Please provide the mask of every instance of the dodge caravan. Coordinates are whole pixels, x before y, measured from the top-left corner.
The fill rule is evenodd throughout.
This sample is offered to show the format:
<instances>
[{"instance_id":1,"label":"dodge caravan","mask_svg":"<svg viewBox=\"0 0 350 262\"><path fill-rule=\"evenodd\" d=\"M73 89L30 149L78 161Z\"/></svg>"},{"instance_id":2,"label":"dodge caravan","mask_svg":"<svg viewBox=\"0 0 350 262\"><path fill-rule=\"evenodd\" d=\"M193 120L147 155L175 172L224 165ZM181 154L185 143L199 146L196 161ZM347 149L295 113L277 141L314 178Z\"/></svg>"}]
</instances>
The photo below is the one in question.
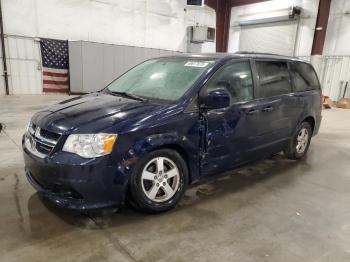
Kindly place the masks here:
<instances>
[{"instance_id":1,"label":"dodge caravan","mask_svg":"<svg viewBox=\"0 0 350 262\"><path fill-rule=\"evenodd\" d=\"M127 199L140 210L156 213L171 209L178 203L187 187L205 177L212 176L248 163L283 151L286 157L299 160L307 153L312 136L318 133L321 120L321 91L318 77L310 64L296 58L256 53L238 53L234 54L215 54L183 55L150 59L133 68L112 82L101 91L69 99L39 112L32 117L22 142L26 175L30 183L44 197L62 207L83 210L121 206Z\"/></svg>"}]
</instances>

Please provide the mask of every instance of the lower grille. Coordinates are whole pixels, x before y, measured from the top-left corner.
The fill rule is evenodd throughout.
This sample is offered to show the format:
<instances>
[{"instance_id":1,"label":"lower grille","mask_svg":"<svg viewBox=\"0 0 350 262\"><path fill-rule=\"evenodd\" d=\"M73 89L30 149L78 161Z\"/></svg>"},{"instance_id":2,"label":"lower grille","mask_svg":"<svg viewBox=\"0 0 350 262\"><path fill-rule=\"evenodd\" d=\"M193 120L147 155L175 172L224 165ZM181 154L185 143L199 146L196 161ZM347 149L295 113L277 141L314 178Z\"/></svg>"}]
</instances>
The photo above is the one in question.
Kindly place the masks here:
<instances>
[{"instance_id":1,"label":"lower grille","mask_svg":"<svg viewBox=\"0 0 350 262\"><path fill-rule=\"evenodd\" d=\"M71 187L58 182L53 182L45 181L36 177L30 172L29 173L30 179L31 179L43 189L51 192L55 194L59 195L64 198L69 198L79 200L84 198L81 194Z\"/></svg>"}]
</instances>

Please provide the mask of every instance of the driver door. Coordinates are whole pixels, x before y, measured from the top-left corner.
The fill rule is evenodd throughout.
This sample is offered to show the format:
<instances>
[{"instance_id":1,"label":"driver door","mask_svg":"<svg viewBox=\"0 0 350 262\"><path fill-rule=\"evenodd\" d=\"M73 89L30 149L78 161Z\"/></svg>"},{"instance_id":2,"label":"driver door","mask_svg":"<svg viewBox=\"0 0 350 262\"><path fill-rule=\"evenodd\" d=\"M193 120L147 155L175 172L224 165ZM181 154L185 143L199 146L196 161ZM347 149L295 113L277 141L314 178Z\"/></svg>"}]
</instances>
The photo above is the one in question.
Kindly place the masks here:
<instances>
[{"instance_id":1,"label":"driver door","mask_svg":"<svg viewBox=\"0 0 350 262\"><path fill-rule=\"evenodd\" d=\"M254 100L254 78L252 73L250 60L236 60L225 65L210 79L205 87L201 90L201 94L219 88L225 88L230 95L230 106L224 108L208 110L202 109L201 114L201 118L203 125L201 152L201 175L205 176L228 170L249 160L255 152L256 144L256 137L258 132L256 124L259 111L259 106Z\"/></svg>"}]
</instances>

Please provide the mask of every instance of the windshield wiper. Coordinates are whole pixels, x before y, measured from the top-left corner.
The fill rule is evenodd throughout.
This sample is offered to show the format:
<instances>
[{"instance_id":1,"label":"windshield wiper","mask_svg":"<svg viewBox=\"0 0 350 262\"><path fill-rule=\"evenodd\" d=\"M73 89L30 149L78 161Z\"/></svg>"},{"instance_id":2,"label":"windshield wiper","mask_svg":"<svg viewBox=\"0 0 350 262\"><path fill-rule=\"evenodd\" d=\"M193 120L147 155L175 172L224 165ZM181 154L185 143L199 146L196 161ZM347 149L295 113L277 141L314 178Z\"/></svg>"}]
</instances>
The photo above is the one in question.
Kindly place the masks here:
<instances>
[{"instance_id":1,"label":"windshield wiper","mask_svg":"<svg viewBox=\"0 0 350 262\"><path fill-rule=\"evenodd\" d=\"M140 101L145 101L146 99L139 96L124 92L115 91L111 91L107 89L106 89L109 94L113 95L120 96L124 97L129 98Z\"/></svg>"}]
</instances>

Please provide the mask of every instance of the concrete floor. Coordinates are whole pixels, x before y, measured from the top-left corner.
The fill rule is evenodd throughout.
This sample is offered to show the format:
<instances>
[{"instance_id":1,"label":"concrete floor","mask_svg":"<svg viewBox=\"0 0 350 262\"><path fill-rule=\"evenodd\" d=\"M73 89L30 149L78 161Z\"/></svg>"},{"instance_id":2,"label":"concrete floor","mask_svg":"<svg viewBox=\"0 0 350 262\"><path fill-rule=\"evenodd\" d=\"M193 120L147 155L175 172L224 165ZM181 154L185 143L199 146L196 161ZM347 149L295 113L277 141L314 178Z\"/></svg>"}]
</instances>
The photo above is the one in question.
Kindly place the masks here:
<instances>
[{"instance_id":1,"label":"concrete floor","mask_svg":"<svg viewBox=\"0 0 350 262\"><path fill-rule=\"evenodd\" d=\"M287 160L279 156L253 164L216 180L188 190L181 204L173 211L159 215L149 215L136 212L127 206L117 214L82 214L57 208L47 203L43 203L25 178L20 145L21 136L32 114L36 111L66 97L62 96L15 96L11 97L0 97L0 121L7 126L0 136L0 261L7 261L260 261L350 261L350 110L336 109L323 111L324 118L319 135L313 139L307 159L297 162Z\"/></svg>"}]
</instances>

